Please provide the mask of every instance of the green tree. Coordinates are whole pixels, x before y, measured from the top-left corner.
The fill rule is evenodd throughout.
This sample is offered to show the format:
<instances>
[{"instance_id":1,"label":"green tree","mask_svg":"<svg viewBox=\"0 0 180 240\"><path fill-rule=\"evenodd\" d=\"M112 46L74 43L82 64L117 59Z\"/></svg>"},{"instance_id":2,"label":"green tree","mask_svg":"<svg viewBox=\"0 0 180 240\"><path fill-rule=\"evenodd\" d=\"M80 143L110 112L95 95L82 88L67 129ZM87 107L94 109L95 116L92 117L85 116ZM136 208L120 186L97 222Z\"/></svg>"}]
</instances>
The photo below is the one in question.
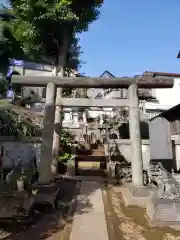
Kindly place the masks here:
<instances>
[{"instance_id":1,"label":"green tree","mask_svg":"<svg viewBox=\"0 0 180 240\"><path fill-rule=\"evenodd\" d=\"M27 60L34 61L42 62L50 64L52 63L55 64L54 59L53 52L49 56L42 45L39 47L35 38L34 42L29 41L30 39L24 37L20 31L15 28L14 22L18 18L14 11L4 7L1 9L0 16L0 58L4 64L3 67L5 66L5 73L7 69L8 59L11 58L15 58ZM69 72L71 68L77 70L80 68L82 61L80 60L81 50L79 43L79 38L73 37L69 45L66 60L66 71ZM1 66L2 69L2 63Z\"/></svg>"},{"instance_id":2,"label":"green tree","mask_svg":"<svg viewBox=\"0 0 180 240\"><path fill-rule=\"evenodd\" d=\"M9 58L14 58L18 57L19 58L23 58L24 55L21 43L18 41L16 39L11 30L11 21L13 17L12 12L4 7L4 8L1 9L0 14L0 63L1 61L0 67L0 71L4 73L4 74L7 73L7 69L9 61Z\"/></svg>"},{"instance_id":3,"label":"green tree","mask_svg":"<svg viewBox=\"0 0 180 240\"><path fill-rule=\"evenodd\" d=\"M31 55L32 56L38 53L40 55L45 56L49 59L51 59L53 63L63 76L63 71L66 66L68 57L73 53L71 47L73 43L77 51L76 36L76 34L88 30L89 24L96 20L99 15L99 9L103 2L103 0L52 0L37 0L39 1L31 0L8 0L14 16L11 20L10 25L11 32L17 41L22 43L24 52L27 56ZM55 154L57 157L59 150L59 144L60 140L59 135L53 138L57 142L52 146L55 150ZM60 124L61 118L60 114L60 109L57 109L56 114L56 122ZM61 95L61 90L57 89L57 97ZM78 59L73 63L79 64Z\"/></svg>"},{"instance_id":4,"label":"green tree","mask_svg":"<svg viewBox=\"0 0 180 240\"><path fill-rule=\"evenodd\" d=\"M11 7L13 16L15 16L11 20L11 29L17 41L20 41L23 45L24 52L27 54L31 54L31 56L36 53L42 53L42 55L52 59L53 63L57 66L59 65L59 57L65 49L66 46L66 53L68 48L76 41L75 34L82 31L87 30L88 24L97 19L99 12L98 10L102 3L102 0L91 1L77 0L59 0L55 1L45 0L34 1L30 0L10 0L9 2Z\"/></svg>"}]
</instances>

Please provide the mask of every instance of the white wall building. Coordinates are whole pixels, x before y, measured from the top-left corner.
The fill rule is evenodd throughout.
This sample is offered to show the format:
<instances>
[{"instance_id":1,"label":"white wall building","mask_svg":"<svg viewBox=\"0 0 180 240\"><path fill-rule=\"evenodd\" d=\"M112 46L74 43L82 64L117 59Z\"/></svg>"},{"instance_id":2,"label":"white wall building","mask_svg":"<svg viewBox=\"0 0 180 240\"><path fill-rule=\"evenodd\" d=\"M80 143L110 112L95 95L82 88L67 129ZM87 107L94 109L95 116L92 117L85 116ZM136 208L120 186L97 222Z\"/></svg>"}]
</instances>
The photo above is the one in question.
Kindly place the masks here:
<instances>
[{"instance_id":1,"label":"white wall building","mask_svg":"<svg viewBox=\"0 0 180 240\"><path fill-rule=\"evenodd\" d=\"M176 105L180 103L180 77L178 78L174 78L174 84L173 88L167 89L156 89L155 91L155 95L158 100L159 100L159 104L162 105L167 105L171 106L171 107Z\"/></svg>"},{"instance_id":2,"label":"white wall building","mask_svg":"<svg viewBox=\"0 0 180 240\"><path fill-rule=\"evenodd\" d=\"M176 105L180 104L180 74L174 73L156 72L145 72L145 74L149 73L159 77L161 76L164 77L169 77L174 78L174 85L172 88L166 89L154 89L153 92L154 97L156 98L158 102L156 103L146 103L146 104L145 108L150 112L156 111L160 113L161 112L169 109ZM155 116L150 116L152 117L156 116L154 115Z\"/></svg>"}]
</instances>

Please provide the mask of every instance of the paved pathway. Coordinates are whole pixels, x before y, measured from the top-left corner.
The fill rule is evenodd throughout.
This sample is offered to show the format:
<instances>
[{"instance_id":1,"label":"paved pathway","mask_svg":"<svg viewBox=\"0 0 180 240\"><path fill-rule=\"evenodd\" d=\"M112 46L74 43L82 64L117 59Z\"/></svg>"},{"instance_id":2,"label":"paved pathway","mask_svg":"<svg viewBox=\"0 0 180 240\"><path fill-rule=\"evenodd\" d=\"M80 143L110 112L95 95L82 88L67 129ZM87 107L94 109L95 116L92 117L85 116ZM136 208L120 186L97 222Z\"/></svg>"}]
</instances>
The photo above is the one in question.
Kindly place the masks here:
<instances>
[{"instance_id":1,"label":"paved pathway","mask_svg":"<svg viewBox=\"0 0 180 240\"><path fill-rule=\"evenodd\" d=\"M108 240L108 236L106 222L105 218L104 207L102 197L102 192L101 190L102 184L97 182L90 181L88 182L84 181L81 185L80 193L78 198L78 202L73 224L70 240L90 240L95 239L104 240Z\"/></svg>"}]
</instances>

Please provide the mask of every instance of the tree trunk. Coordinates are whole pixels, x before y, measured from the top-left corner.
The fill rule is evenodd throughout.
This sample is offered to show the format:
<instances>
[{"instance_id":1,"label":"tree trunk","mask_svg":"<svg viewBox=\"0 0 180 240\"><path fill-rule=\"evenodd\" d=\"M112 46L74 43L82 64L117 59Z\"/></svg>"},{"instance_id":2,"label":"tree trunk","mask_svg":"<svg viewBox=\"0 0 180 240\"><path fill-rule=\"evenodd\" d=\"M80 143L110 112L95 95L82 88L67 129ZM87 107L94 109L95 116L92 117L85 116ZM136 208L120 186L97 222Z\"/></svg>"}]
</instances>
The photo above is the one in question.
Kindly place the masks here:
<instances>
[{"instance_id":1,"label":"tree trunk","mask_svg":"<svg viewBox=\"0 0 180 240\"><path fill-rule=\"evenodd\" d=\"M52 166L51 171L52 169L52 173L56 174L57 170L57 159L59 155L60 145L60 136L62 125L62 106L56 106L55 115L55 122L53 140L53 145L52 149L53 153L53 159ZM56 75L58 75L60 77L64 77L64 70L66 63L66 57L67 55L69 42L68 35L65 35L64 40L62 45L62 49L61 51L58 59L58 63L56 67ZM62 97L62 88L57 88L56 97L56 103L59 102Z\"/></svg>"}]
</instances>

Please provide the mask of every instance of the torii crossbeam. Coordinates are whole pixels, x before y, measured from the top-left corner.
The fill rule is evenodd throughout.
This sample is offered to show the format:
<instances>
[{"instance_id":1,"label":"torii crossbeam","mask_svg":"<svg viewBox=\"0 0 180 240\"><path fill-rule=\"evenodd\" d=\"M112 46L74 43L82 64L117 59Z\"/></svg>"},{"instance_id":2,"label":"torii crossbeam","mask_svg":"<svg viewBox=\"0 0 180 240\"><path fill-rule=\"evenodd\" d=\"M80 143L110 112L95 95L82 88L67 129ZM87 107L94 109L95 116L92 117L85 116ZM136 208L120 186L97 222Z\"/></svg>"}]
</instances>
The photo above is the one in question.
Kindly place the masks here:
<instances>
[{"instance_id":1,"label":"torii crossbeam","mask_svg":"<svg viewBox=\"0 0 180 240\"><path fill-rule=\"evenodd\" d=\"M138 88L170 88L173 86L174 82L173 78L165 77L158 77L146 76L126 78L125 77L115 78L98 78L78 77L74 78L66 77L60 78L62 77L54 76L22 76L14 75L12 78L12 83L17 84L19 84L25 86L45 86L50 82L54 84L58 87L67 88L127 88L132 84L137 84Z\"/></svg>"}]
</instances>

